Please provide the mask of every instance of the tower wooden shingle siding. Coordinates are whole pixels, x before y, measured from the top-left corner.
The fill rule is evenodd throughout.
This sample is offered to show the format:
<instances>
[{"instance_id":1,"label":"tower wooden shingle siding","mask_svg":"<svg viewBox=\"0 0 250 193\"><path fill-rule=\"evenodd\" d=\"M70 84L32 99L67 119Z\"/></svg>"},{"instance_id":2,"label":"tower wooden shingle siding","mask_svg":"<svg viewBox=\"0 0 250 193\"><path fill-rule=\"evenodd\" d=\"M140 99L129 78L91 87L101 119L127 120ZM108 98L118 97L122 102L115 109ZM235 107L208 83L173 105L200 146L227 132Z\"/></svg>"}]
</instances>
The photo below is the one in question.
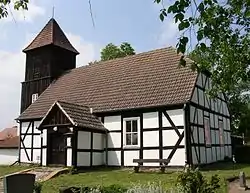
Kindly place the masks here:
<instances>
[{"instance_id":1,"label":"tower wooden shingle siding","mask_svg":"<svg viewBox=\"0 0 250 193\"><path fill-rule=\"evenodd\" d=\"M55 20L51 19L41 31L35 38L23 51L26 55L26 63L25 80L22 84L21 107L21 114L32 102L32 94L38 94L38 96L49 86L51 82L55 79L61 74L66 71L72 69L76 67L76 55L79 54L75 48L71 44Z\"/></svg>"}]
</instances>

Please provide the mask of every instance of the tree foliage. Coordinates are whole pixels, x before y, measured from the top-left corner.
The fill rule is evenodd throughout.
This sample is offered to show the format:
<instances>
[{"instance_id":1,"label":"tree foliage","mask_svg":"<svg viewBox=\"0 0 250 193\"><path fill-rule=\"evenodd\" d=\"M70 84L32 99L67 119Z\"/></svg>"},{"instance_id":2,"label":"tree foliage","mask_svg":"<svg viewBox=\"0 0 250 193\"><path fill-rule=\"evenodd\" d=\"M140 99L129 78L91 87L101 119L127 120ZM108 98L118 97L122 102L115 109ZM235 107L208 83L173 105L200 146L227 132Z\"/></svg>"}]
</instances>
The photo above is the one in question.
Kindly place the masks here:
<instances>
[{"instance_id":1,"label":"tree foliage","mask_svg":"<svg viewBox=\"0 0 250 193\"><path fill-rule=\"evenodd\" d=\"M203 0L199 1L193 0L175 0L172 4L165 6L160 10L160 18L162 21L168 16L174 18L175 24L177 22L179 31L183 33L182 34L177 44L177 51L183 53L188 53L192 45L200 52L205 52L209 60L207 61L202 60L195 64L196 69L208 69L212 74L213 86L212 93L217 93L218 91L231 92L241 86L244 82L249 81L250 77L249 65L250 63L250 11L250 0L231 0L227 1L209 0ZM155 0L156 3L164 3L163 0ZM185 61L182 57L181 64L185 66ZM169 4L171 1L164 1ZM195 36L195 40L191 38Z\"/></svg>"},{"instance_id":2,"label":"tree foliage","mask_svg":"<svg viewBox=\"0 0 250 193\"><path fill-rule=\"evenodd\" d=\"M124 57L130 55L134 55L135 53L134 49L133 48L129 43L125 42L121 44L120 47L117 46L111 43L109 43L106 47L102 49L101 54L101 61L111 60L112 59Z\"/></svg>"},{"instance_id":3,"label":"tree foliage","mask_svg":"<svg viewBox=\"0 0 250 193\"><path fill-rule=\"evenodd\" d=\"M231 115L232 121L231 127L234 134L240 134L244 133L245 135L250 134L250 91L249 93L250 87L250 81L241 81L239 85L238 83L233 90L227 91L228 105L229 110ZM198 64L201 63L207 63L208 66L209 64L210 56L208 52L202 52L200 49L195 49L187 56Z\"/></svg>"},{"instance_id":4,"label":"tree foliage","mask_svg":"<svg viewBox=\"0 0 250 193\"><path fill-rule=\"evenodd\" d=\"M9 0L0 0L0 19L8 16L9 13L8 8L12 6L15 10L19 10L21 8L25 10L28 10L28 6L29 0L15 0L17 1L11 0L13 1Z\"/></svg>"}]
</instances>

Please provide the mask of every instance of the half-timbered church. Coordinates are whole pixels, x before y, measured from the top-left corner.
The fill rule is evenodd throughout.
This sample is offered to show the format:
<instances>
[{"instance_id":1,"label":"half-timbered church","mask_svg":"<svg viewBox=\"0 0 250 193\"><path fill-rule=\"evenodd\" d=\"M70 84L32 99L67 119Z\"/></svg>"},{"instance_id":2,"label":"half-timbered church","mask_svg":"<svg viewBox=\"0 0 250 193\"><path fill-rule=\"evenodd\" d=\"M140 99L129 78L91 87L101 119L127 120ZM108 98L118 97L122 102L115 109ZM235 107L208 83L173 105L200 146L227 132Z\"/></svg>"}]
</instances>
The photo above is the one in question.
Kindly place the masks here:
<instances>
[{"instance_id":1,"label":"half-timbered church","mask_svg":"<svg viewBox=\"0 0 250 193\"><path fill-rule=\"evenodd\" d=\"M27 163L38 163L44 166L51 165L60 165L80 167L103 166L135 166L134 159L169 159L168 166L183 166L187 163L192 165L207 164L221 160L232 156L230 132L230 116L225 96L221 94L210 100L205 91L211 87L211 82L207 73L195 72L187 67L178 66L180 57L174 48L168 47L108 61L99 62L76 68L76 58L79 53L69 41L55 19L51 19L29 45L23 50L26 55L26 64L25 79L22 83L21 106L21 113L18 118L20 137L19 161ZM147 166L156 166L160 163L143 163ZM188 65L193 61L187 59Z\"/></svg>"}]
</instances>

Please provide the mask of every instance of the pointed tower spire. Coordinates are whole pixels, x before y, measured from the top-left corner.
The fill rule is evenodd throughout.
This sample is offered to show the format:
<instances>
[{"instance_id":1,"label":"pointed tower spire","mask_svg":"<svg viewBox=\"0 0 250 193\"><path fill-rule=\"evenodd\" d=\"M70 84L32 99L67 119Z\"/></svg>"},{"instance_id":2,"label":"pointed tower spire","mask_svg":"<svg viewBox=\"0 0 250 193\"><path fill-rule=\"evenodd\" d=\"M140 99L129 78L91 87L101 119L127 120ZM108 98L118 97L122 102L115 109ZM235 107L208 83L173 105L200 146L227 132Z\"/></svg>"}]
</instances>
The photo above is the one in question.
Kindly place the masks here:
<instances>
[{"instance_id":1,"label":"pointed tower spire","mask_svg":"<svg viewBox=\"0 0 250 193\"><path fill-rule=\"evenodd\" d=\"M54 18L51 18L47 24L45 26L35 38L23 51L24 52L25 52L38 48L49 45L54 45L70 51L76 54L80 54L79 53L72 45L69 41L64 33Z\"/></svg>"}]
</instances>

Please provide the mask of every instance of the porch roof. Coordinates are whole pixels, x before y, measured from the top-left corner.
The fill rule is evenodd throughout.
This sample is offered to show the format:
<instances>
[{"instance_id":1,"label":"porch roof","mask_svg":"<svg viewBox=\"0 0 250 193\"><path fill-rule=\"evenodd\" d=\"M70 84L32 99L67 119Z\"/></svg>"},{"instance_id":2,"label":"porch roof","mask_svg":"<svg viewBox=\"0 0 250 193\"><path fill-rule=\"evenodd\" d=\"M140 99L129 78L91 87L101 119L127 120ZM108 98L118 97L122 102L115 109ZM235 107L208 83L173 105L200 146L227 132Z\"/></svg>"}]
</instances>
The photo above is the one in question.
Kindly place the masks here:
<instances>
[{"instance_id":1,"label":"porch roof","mask_svg":"<svg viewBox=\"0 0 250 193\"><path fill-rule=\"evenodd\" d=\"M107 130L102 123L96 116L92 114L90 109L89 107L71 103L66 102L62 101L56 101L51 107L46 114L42 120L39 126L40 127L43 123L46 118L56 104L63 113L69 120L73 125L77 127L81 127L85 128L103 130Z\"/></svg>"}]
</instances>

